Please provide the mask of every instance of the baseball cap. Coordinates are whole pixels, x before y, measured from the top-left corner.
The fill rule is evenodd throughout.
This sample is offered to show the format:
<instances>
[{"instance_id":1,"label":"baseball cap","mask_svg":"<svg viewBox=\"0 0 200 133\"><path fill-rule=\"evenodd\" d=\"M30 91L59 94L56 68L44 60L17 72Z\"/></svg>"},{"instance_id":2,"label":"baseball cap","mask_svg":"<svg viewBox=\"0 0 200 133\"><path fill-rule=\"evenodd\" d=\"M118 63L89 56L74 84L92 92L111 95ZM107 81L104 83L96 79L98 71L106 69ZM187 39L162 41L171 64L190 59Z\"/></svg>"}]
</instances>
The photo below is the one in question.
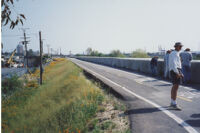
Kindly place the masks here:
<instances>
[{"instance_id":1,"label":"baseball cap","mask_svg":"<svg viewBox=\"0 0 200 133\"><path fill-rule=\"evenodd\" d=\"M182 42L176 42L174 46L175 47L182 46L180 47L184 46L180 43Z\"/></svg>"}]
</instances>

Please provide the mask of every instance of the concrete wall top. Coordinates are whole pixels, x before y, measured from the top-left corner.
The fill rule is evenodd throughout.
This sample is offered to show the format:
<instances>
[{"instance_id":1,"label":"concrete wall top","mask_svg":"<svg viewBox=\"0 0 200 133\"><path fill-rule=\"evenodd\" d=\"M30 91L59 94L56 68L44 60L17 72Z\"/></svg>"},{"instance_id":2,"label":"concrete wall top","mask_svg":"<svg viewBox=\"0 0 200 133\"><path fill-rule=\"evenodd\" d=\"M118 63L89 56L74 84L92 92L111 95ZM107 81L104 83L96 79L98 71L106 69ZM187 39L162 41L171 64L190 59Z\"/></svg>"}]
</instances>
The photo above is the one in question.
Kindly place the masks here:
<instances>
[{"instance_id":1,"label":"concrete wall top","mask_svg":"<svg viewBox=\"0 0 200 133\"><path fill-rule=\"evenodd\" d=\"M149 61L152 59L150 58L128 58L114 57L105 57L91 56L79 56L74 58L104 58L104 59L108 58L115 59L119 59L132 60L145 60ZM191 62L193 63L194 62L200 63L200 60L192 60ZM158 59L158 61L164 61L164 59Z\"/></svg>"},{"instance_id":2,"label":"concrete wall top","mask_svg":"<svg viewBox=\"0 0 200 133\"><path fill-rule=\"evenodd\" d=\"M107 57L102 57L84 56L78 56L80 57L75 57L75 58L86 61L100 64L107 65L113 67L123 68L146 73L151 74L150 62L151 58L125 58ZM200 83L200 61L198 60L193 60L191 63L191 73L192 77L191 78L192 82L196 83ZM163 76L164 72L164 63L163 59L159 59L158 62L158 74L159 76Z\"/></svg>"}]
</instances>

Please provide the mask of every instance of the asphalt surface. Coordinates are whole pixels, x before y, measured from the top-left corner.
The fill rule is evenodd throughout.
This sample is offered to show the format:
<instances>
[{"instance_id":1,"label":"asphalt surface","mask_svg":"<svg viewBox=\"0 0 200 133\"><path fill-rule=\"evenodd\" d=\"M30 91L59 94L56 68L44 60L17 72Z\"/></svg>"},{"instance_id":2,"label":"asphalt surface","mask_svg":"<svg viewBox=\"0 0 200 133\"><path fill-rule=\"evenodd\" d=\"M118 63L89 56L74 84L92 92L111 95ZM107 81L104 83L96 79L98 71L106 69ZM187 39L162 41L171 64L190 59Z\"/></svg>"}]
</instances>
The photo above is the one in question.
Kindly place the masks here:
<instances>
[{"instance_id":1,"label":"asphalt surface","mask_svg":"<svg viewBox=\"0 0 200 133\"><path fill-rule=\"evenodd\" d=\"M70 60L105 83L111 87L116 91L121 94L124 98L129 107L126 113L129 117L131 122L131 131L135 133L188 133L200 133L200 88L196 86L187 87L183 86L180 86L177 99L178 105L182 106L182 111L169 110L168 107L170 103L170 97L171 83L167 81L162 80L144 75L136 73L109 67L97 64L82 61L75 59Z\"/></svg>"}]
</instances>

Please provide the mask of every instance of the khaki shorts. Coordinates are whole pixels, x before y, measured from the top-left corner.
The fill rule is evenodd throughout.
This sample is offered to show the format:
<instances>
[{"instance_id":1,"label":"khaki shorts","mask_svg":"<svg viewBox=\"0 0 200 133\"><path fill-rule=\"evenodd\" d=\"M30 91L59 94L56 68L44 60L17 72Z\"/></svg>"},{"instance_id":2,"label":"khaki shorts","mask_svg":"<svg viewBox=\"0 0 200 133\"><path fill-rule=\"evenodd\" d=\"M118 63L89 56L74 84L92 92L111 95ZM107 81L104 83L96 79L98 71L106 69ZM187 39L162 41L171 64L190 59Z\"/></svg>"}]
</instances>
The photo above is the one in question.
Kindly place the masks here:
<instances>
[{"instance_id":1,"label":"khaki shorts","mask_svg":"<svg viewBox=\"0 0 200 133\"><path fill-rule=\"evenodd\" d=\"M172 70L171 69L170 74L171 80L173 84L178 84L178 86L181 82L182 78L178 78L176 73ZM179 70L179 74L182 74L181 70Z\"/></svg>"}]
</instances>

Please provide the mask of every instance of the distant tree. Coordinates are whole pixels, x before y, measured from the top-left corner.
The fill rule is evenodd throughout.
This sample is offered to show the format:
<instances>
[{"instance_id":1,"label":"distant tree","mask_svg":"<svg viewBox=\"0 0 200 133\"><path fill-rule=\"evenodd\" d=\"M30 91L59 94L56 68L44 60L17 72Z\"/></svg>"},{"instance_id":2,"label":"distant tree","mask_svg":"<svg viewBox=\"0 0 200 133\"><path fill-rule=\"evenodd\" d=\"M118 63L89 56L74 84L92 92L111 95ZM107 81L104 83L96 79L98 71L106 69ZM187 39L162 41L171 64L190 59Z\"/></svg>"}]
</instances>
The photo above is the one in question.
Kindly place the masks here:
<instances>
[{"instance_id":1,"label":"distant tree","mask_svg":"<svg viewBox=\"0 0 200 133\"><path fill-rule=\"evenodd\" d=\"M145 50L140 49L136 49L136 50L132 52L131 57L136 58L149 58L149 57Z\"/></svg>"},{"instance_id":2,"label":"distant tree","mask_svg":"<svg viewBox=\"0 0 200 133\"><path fill-rule=\"evenodd\" d=\"M75 56L84 56L81 54L75 54Z\"/></svg>"},{"instance_id":3,"label":"distant tree","mask_svg":"<svg viewBox=\"0 0 200 133\"><path fill-rule=\"evenodd\" d=\"M92 51L93 53L92 48L88 47L90 48L87 48L86 53L87 55L91 55Z\"/></svg>"},{"instance_id":4,"label":"distant tree","mask_svg":"<svg viewBox=\"0 0 200 133\"><path fill-rule=\"evenodd\" d=\"M109 56L114 57L126 57L119 51L121 50L112 50L110 54L109 55Z\"/></svg>"},{"instance_id":5,"label":"distant tree","mask_svg":"<svg viewBox=\"0 0 200 133\"><path fill-rule=\"evenodd\" d=\"M100 57L104 56L104 55L96 50L91 50L93 49L89 47L88 49L87 47L86 54L89 56L100 56Z\"/></svg>"},{"instance_id":6,"label":"distant tree","mask_svg":"<svg viewBox=\"0 0 200 133\"><path fill-rule=\"evenodd\" d=\"M90 55L93 56L99 56L99 52L97 50L93 50Z\"/></svg>"},{"instance_id":7,"label":"distant tree","mask_svg":"<svg viewBox=\"0 0 200 133\"><path fill-rule=\"evenodd\" d=\"M106 56L102 53L98 53L98 56L101 57Z\"/></svg>"},{"instance_id":8,"label":"distant tree","mask_svg":"<svg viewBox=\"0 0 200 133\"><path fill-rule=\"evenodd\" d=\"M18 26L19 21L23 26L23 20L25 20L26 19L24 15L25 14L20 14L16 13L14 5L14 1L18 1L16 0L1 0L1 26L7 26L5 25L10 24L10 28L13 29L14 29L17 24ZM13 15L13 11L17 14L15 15ZM11 10L12 8L13 10Z\"/></svg>"}]
</instances>

